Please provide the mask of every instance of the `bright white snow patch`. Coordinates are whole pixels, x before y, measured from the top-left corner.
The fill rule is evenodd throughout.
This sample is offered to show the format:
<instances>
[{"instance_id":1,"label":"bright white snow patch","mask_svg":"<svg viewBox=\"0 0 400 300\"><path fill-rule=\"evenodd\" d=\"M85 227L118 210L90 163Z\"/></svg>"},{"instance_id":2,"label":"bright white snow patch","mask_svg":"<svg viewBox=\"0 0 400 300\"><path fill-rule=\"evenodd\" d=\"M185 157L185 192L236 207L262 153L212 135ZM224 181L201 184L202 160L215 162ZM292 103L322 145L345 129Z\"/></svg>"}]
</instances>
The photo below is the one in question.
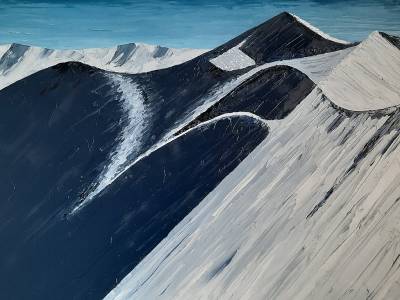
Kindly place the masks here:
<instances>
[{"instance_id":1,"label":"bright white snow patch","mask_svg":"<svg viewBox=\"0 0 400 300\"><path fill-rule=\"evenodd\" d=\"M94 190L77 206L73 209L72 214L81 208L86 205L98 194L112 182L125 170L125 166L128 162L130 156L137 155L140 149L143 133L145 129L148 116L147 115L144 103L144 99L136 83L127 78L117 74L109 74L108 76L114 86L121 95L120 100L123 112L126 116L123 117L123 122L127 123L122 132L119 138L119 142L116 148L110 155L110 161L101 174Z\"/></svg>"},{"instance_id":2,"label":"bright white snow patch","mask_svg":"<svg viewBox=\"0 0 400 300\"><path fill-rule=\"evenodd\" d=\"M319 29L315 27L306 21L297 16L293 14L291 14L296 20L316 33L322 37L328 40L330 40L337 43L344 44L350 44L350 42L338 39L329 35L328 34L323 32Z\"/></svg>"},{"instance_id":3,"label":"bright white snow patch","mask_svg":"<svg viewBox=\"0 0 400 300\"><path fill-rule=\"evenodd\" d=\"M239 49L245 41L242 41L241 43L230 49L225 52L217 57L210 60L210 62L220 69L226 71L231 71L245 68L251 66L255 65L255 61Z\"/></svg>"},{"instance_id":4,"label":"bright white snow patch","mask_svg":"<svg viewBox=\"0 0 400 300\"><path fill-rule=\"evenodd\" d=\"M348 110L358 111L377 110L400 105L400 50L393 45L377 32L373 32L367 39L357 46L353 50L333 71L320 85L327 97L337 105Z\"/></svg>"}]
</instances>

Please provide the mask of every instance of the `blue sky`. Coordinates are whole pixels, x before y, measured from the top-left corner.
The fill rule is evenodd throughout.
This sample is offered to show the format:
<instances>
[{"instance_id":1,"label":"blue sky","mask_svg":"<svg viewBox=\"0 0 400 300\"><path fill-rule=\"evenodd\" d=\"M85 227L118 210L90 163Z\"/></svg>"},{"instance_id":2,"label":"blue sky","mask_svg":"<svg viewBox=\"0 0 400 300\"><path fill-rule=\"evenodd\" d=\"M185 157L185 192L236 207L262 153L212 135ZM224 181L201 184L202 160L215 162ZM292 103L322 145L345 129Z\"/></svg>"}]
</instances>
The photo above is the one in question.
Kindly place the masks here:
<instances>
[{"instance_id":1,"label":"blue sky","mask_svg":"<svg viewBox=\"0 0 400 300\"><path fill-rule=\"evenodd\" d=\"M49 1L42 0L18 1L0 0L0 43L16 42L53 48L70 48L103 47L132 42L143 42L173 47L212 48L248 29L283 11L293 12L326 32L339 38L356 41L365 38L371 31L378 30L400 35L400 0L337 1L324 1L320 0L296 1L292 0L248 1L241 0L231 1L222 0L218 1L203 0L199 1L126 0L122 1L112 0L105 1L83 0L62 1L58 0Z\"/></svg>"}]
</instances>

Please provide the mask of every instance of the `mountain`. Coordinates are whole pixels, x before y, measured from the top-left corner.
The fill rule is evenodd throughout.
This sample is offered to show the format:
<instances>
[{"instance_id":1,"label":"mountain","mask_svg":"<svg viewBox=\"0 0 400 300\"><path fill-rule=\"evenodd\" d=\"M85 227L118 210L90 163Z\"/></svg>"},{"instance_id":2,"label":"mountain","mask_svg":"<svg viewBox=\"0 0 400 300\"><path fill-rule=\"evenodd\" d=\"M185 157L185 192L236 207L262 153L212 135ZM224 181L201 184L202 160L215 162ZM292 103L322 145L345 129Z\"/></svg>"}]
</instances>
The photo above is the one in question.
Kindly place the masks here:
<instances>
[{"instance_id":1,"label":"mountain","mask_svg":"<svg viewBox=\"0 0 400 300\"><path fill-rule=\"evenodd\" d=\"M105 299L360 299L397 299L400 294L398 279L400 275L399 232L400 195L398 158L400 154L400 114L398 106L398 70L400 70L398 38L382 33L373 32L365 41L354 47L288 115L276 120L265 120L269 130L268 135L253 152L189 213L157 247L133 269ZM209 111L211 115L229 106L221 102ZM246 95L252 98L252 89Z\"/></svg>"},{"instance_id":2,"label":"mountain","mask_svg":"<svg viewBox=\"0 0 400 300\"><path fill-rule=\"evenodd\" d=\"M385 107L357 111L341 105L352 97L355 103L375 103L369 98L377 87L396 92L397 52L397 38L383 33L375 33L362 43L347 43L331 38L292 14L283 13L220 46L184 62L170 67L137 74L115 73L103 66L73 61L50 65L0 90L0 170L0 189L5 198L0 204L0 236L7 244L0 248L0 273L5 279L0 284L3 295L8 299L196 299L310 299L357 297L382 298L397 294L397 230L398 170L396 156L399 128L397 108L381 94ZM346 88L348 71L361 84L365 73L369 76L368 87L345 98L340 87ZM115 66L133 63L129 47L123 47L108 56ZM385 54L384 62L371 60L378 53Z\"/></svg>"},{"instance_id":3,"label":"mountain","mask_svg":"<svg viewBox=\"0 0 400 300\"><path fill-rule=\"evenodd\" d=\"M321 86L326 96L332 100L337 105L348 110L357 111L377 110L400 104L400 71L395 67L400 65L400 55L399 46L392 43L389 36L383 33L373 32L353 51L338 65L332 73Z\"/></svg>"},{"instance_id":4,"label":"mountain","mask_svg":"<svg viewBox=\"0 0 400 300\"><path fill-rule=\"evenodd\" d=\"M195 49L179 49L169 48L138 43L132 43L110 48L100 48L76 50L58 50L29 46L18 44L0 45L0 89L1 89L15 82L36 72L57 64L70 61L75 61L84 63L99 68L116 72L133 73L147 72L153 70L169 67L191 59L205 52L205 50Z\"/></svg>"},{"instance_id":5,"label":"mountain","mask_svg":"<svg viewBox=\"0 0 400 300\"><path fill-rule=\"evenodd\" d=\"M255 62L259 64L280 60L298 58L341 50L356 45L351 43L346 42L335 39L325 34L298 17L286 12L278 15L258 26L242 34L236 38L216 49L224 52L234 46L238 46L236 51L240 51L249 57ZM244 61L242 57L240 61Z\"/></svg>"}]
</instances>

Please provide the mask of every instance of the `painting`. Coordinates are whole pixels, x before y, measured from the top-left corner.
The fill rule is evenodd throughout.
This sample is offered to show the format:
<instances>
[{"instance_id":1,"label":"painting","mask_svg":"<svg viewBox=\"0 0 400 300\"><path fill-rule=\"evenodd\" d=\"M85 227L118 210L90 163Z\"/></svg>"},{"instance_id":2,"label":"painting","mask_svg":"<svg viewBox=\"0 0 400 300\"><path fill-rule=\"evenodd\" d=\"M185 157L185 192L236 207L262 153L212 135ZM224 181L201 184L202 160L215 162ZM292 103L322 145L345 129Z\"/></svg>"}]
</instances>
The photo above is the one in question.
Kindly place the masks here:
<instances>
[{"instance_id":1,"label":"painting","mask_svg":"<svg viewBox=\"0 0 400 300\"><path fill-rule=\"evenodd\" d=\"M400 299L400 2L395 0L297 0L146 0L3 0L0 5L0 298L9 300L36 299L136 299L140 300L245 299Z\"/></svg>"}]
</instances>

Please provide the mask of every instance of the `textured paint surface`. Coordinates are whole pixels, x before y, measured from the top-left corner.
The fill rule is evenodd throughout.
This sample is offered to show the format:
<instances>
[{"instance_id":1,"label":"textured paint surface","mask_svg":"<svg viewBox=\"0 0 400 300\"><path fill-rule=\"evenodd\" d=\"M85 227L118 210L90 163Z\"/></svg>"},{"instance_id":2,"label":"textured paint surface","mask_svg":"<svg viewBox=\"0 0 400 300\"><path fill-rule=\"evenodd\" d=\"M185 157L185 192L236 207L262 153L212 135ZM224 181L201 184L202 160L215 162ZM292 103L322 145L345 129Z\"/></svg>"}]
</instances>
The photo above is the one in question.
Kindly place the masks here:
<instances>
[{"instance_id":1,"label":"textured paint surface","mask_svg":"<svg viewBox=\"0 0 400 300\"><path fill-rule=\"evenodd\" d=\"M229 175L112 291L107 295L106 299L362 299L397 299L400 292L398 281L400 277L399 252L399 196L400 115L397 101L398 89L399 52L397 38L374 32L367 40L357 46L337 52L343 54L340 59L324 54L322 60L307 57L285 62L263 64L242 75L257 77L258 70L272 71L279 63L294 65L293 61L301 61L297 66L307 74L312 74L311 70L325 70L312 75L320 85L287 116L278 120L265 121L271 130L266 139ZM215 104L216 111L234 105L236 100L232 95L240 94L240 86L226 97L231 100ZM324 95L325 89L332 100Z\"/></svg>"},{"instance_id":2,"label":"textured paint surface","mask_svg":"<svg viewBox=\"0 0 400 300\"><path fill-rule=\"evenodd\" d=\"M378 32L373 32L370 36L354 49L339 65L325 81L320 85L324 92L336 105L349 110L358 111L363 111L384 109L390 107L400 105L400 50Z\"/></svg>"},{"instance_id":3,"label":"textured paint surface","mask_svg":"<svg viewBox=\"0 0 400 300\"><path fill-rule=\"evenodd\" d=\"M268 123L272 134L231 174L147 257L122 282L117 288L108 295L107 299L200 299L206 297L213 299L277 299L366 298L375 295L375 299L386 299L390 293L398 294L397 281L400 275L398 264L398 196L400 192L396 179L400 175L398 157L399 125L386 126L391 116L375 118L366 113L348 116L332 107L317 89L286 119ZM334 186L325 203L308 219L309 214ZM379 133L379 140L365 152L365 145ZM356 158L364 152L363 158L357 162ZM348 169L356 161L353 170Z\"/></svg>"},{"instance_id":4,"label":"textured paint surface","mask_svg":"<svg viewBox=\"0 0 400 300\"><path fill-rule=\"evenodd\" d=\"M107 49L87 49L79 51L58 51L14 44L0 47L2 78L5 86L0 92L0 170L0 191L4 198L0 203L0 240L7 241L0 249L0 275L8 280L0 281L2 296L8 299L100 299L239 299L397 299L399 272L399 166L400 123L398 78L400 43L398 37L376 32L361 43L345 43L330 36L294 15L284 12L208 52L170 49L157 46L129 44ZM73 59L81 62L64 62Z\"/></svg>"}]
</instances>

